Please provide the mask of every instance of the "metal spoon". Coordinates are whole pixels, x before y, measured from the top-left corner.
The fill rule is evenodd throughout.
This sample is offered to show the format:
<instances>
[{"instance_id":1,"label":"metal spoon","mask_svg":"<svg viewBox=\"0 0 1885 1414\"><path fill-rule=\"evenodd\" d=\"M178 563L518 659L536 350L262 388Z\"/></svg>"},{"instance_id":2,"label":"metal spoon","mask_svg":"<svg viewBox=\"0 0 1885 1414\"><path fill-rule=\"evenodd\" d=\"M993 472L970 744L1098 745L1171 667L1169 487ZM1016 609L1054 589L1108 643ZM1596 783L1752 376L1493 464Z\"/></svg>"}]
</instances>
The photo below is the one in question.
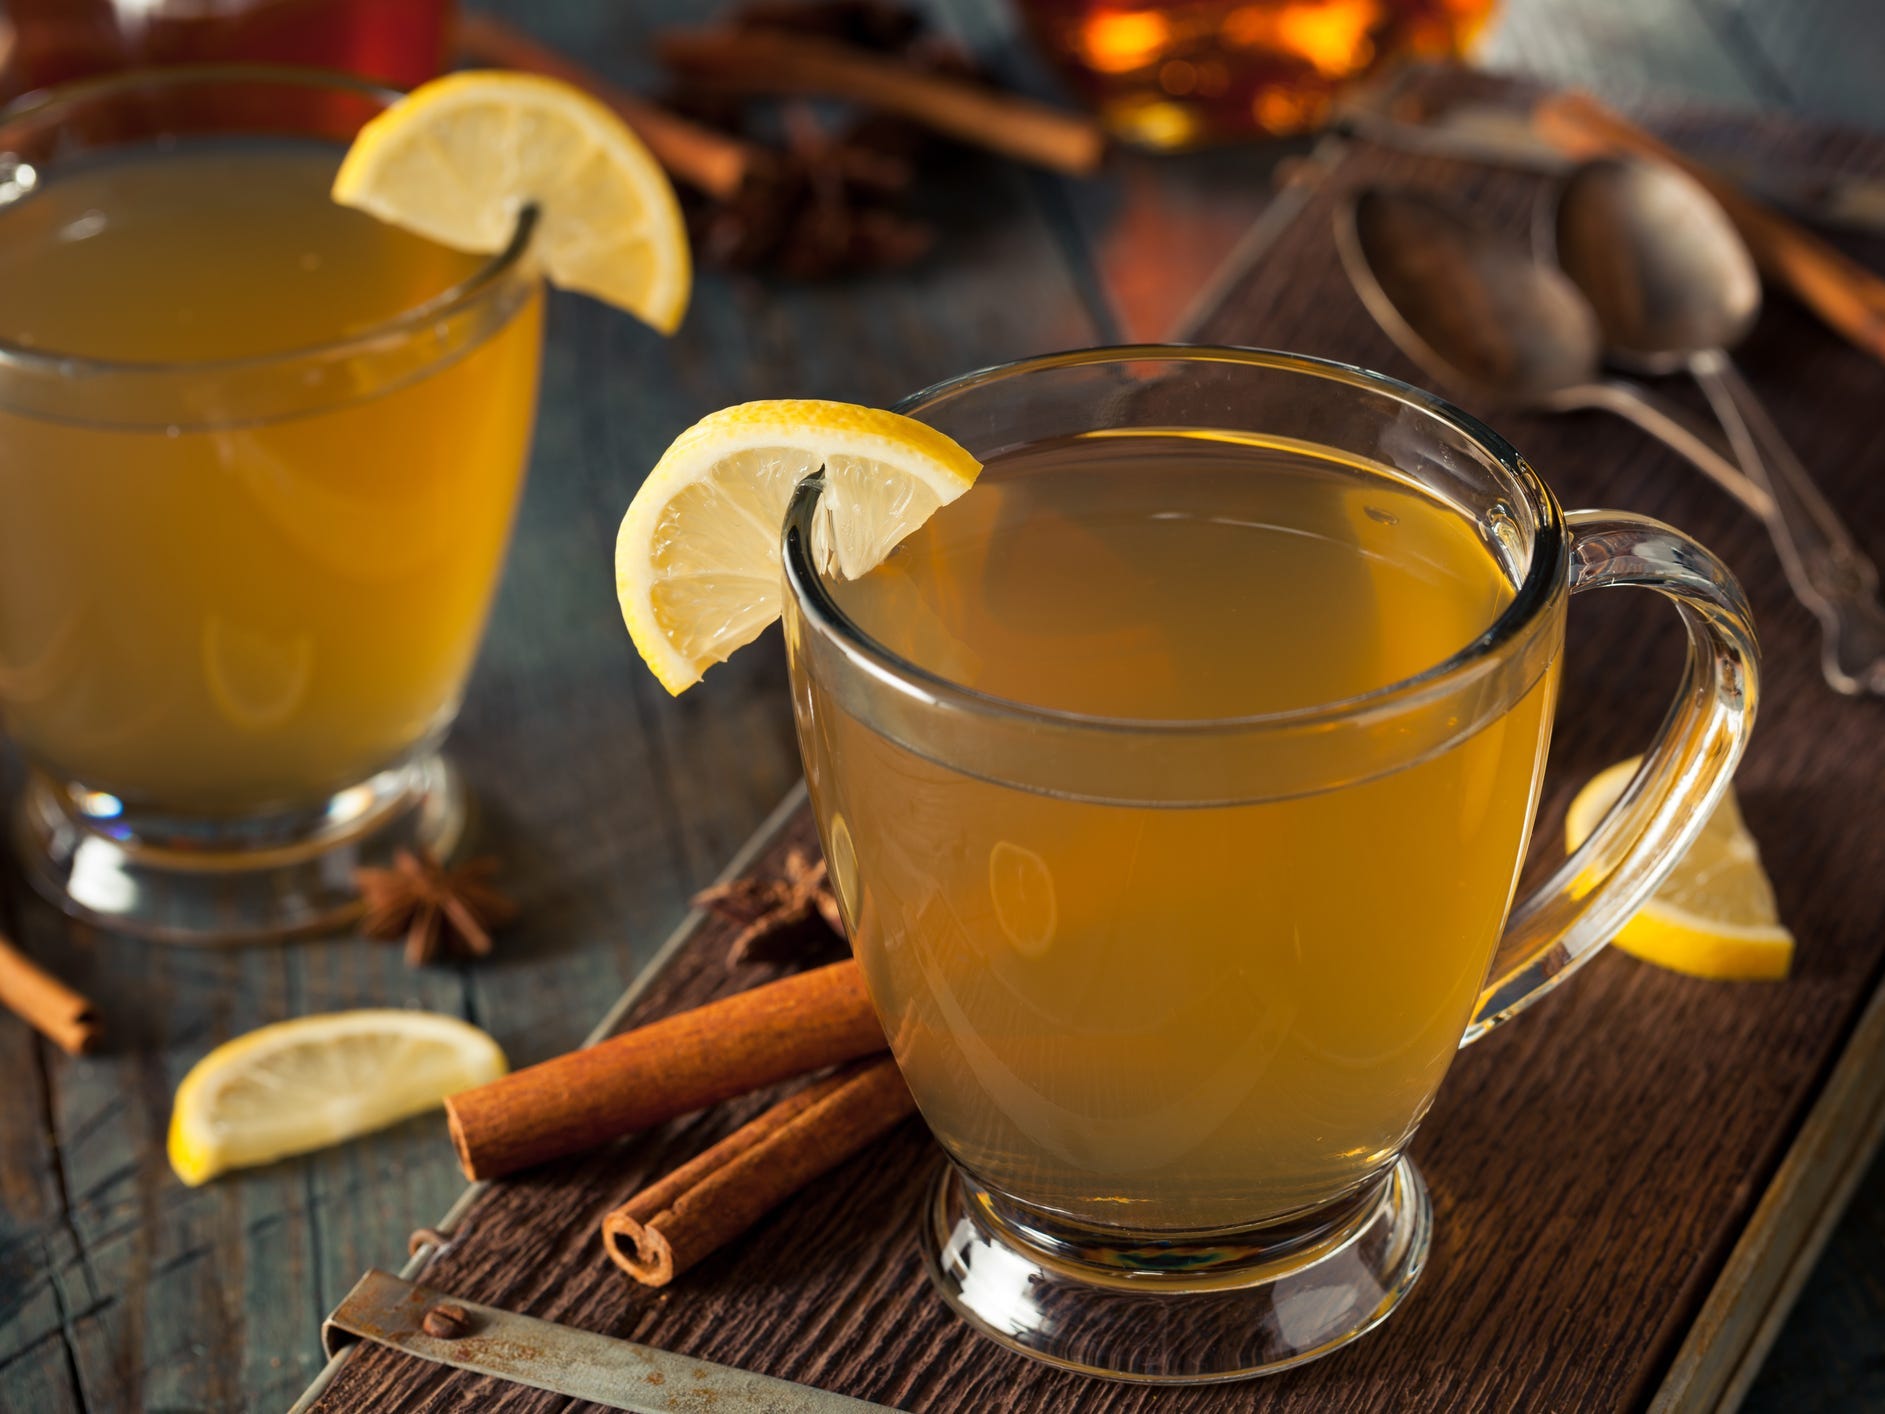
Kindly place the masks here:
<instances>
[{"instance_id":1,"label":"metal spoon","mask_svg":"<svg viewBox=\"0 0 1885 1414\"><path fill-rule=\"evenodd\" d=\"M1373 187L1357 194L1336 213L1335 238L1346 271L1371 313L1407 355L1433 376L1497 400L1552 411L1592 408L1619 414L1678 453L1757 514L1770 514L1774 502L1681 410L1632 382L1600 376L1601 330L1586 298L1561 271L1535 260L1525 246L1484 228L1453 202L1432 194Z\"/></svg>"},{"instance_id":2,"label":"metal spoon","mask_svg":"<svg viewBox=\"0 0 1885 1414\"><path fill-rule=\"evenodd\" d=\"M1602 158L1579 166L1562 182L1554 209L1539 226L1539 244L1553 248L1558 262L1591 302L1612 358L1656 374L1685 368L1696 378L1722 424L1741 467L1772 496L1773 510L1763 516L1790 585L1823 626L1821 669L1830 686L1846 694L1885 693L1885 604L1880 603L1878 570L1855 541L1725 352L1748 333L1760 312L1761 286L1755 262L1715 198L1684 173L1662 165Z\"/></svg>"}]
</instances>

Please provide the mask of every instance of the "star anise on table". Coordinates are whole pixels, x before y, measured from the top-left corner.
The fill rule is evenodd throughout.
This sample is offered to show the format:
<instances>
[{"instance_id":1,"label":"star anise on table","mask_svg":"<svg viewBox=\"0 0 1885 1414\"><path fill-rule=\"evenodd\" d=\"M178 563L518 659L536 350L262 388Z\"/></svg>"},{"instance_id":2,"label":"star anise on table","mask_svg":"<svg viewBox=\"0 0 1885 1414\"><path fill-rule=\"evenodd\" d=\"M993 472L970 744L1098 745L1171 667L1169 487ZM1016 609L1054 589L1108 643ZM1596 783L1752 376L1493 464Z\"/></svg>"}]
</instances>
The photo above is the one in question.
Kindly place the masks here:
<instances>
[{"instance_id":1,"label":"star anise on table","mask_svg":"<svg viewBox=\"0 0 1885 1414\"><path fill-rule=\"evenodd\" d=\"M905 217L888 204L910 184L911 165L893 143L897 135L862 123L837 132L824 127L809 104L790 103L781 109L786 146L730 200L694 210L694 226L707 260L730 267L770 266L798 279L819 279L847 271L901 268L920 258L934 242L930 227Z\"/></svg>"},{"instance_id":2,"label":"star anise on table","mask_svg":"<svg viewBox=\"0 0 1885 1414\"><path fill-rule=\"evenodd\" d=\"M839 950L844 940L842 919L823 858L814 862L803 850L793 849L785 856L781 873L770 877L746 877L710 887L694 896L694 904L740 926L726 954L729 965L800 960Z\"/></svg>"},{"instance_id":3,"label":"star anise on table","mask_svg":"<svg viewBox=\"0 0 1885 1414\"><path fill-rule=\"evenodd\" d=\"M682 71L669 101L679 112L768 148L769 157L733 196L715 202L690 197L690 222L706 261L731 268L770 268L797 279L815 280L845 273L903 268L919 260L936 242L933 228L904 210L918 171L931 172L953 148L910 121L884 114L832 115L829 104L757 98L718 88L710 72ZM757 0L720 17L720 25L731 32L782 31L803 37L825 39L937 74L968 78L975 69L963 51L927 32L921 12L876 0Z\"/></svg>"},{"instance_id":4,"label":"star anise on table","mask_svg":"<svg viewBox=\"0 0 1885 1414\"><path fill-rule=\"evenodd\" d=\"M391 868L360 867L353 878L365 905L360 927L368 936L382 940L404 939L407 966L416 967L437 961L487 956L493 949L491 932L516 918L517 906L491 883L498 861L487 856L450 870L428 851L398 850Z\"/></svg>"}]
</instances>

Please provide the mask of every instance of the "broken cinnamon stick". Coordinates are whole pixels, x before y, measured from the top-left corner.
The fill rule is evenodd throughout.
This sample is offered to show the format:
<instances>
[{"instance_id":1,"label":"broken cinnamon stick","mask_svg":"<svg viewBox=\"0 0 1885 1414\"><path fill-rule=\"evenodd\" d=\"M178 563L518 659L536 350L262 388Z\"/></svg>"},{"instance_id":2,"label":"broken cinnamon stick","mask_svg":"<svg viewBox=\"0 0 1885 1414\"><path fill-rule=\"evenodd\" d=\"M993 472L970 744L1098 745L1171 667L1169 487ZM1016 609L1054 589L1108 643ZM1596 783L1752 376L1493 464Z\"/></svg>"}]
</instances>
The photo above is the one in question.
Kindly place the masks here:
<instances>
[{"instance_id":1,"label":"broken cinnamon stick","mask_svg":"<svg viewBox=\"0 0 1885 1414\"><path fill-rule=\"evenodd\" d=\"M602 1240L611 1259L637 1281L661 1287L741 1233L796 1191L858 1152L914 1112L915 1105L893 1061L886 1057L854 1065L786 1099L609 1213L601 1221Z\"/></svg>"},{"instance_id":2,"label":"broken cinnamon stick","mask_svg":"<svg viewBox=\"0 0 1885 1414\"><path fill-rule=\"evenodd\" d=\"M474 1180L498 1177L600 1144L767 1085L881 1051L887 1046L854 959L795 975L653 1023L446 1099L449 1128L465 1174Z\"/></svg>"},{"instance_id":3,"label":"broken cinnamon stick","mask_svg":"<svg viewBox=\"0 0 1885 1414\"><path fill-rule=\"evenodd\" d=\"M0 1002L70 1055L85 1054L95 1046L100 1033L96 1010L88 999L35 964L5 938L0 936Z\"/></svg>"},{"instance_id":4,"label":"broken cinnamon stick","mask_svg":"<svg viewBox=\"0 0 1885 1414\"><path fill-rule=\"evenodd\" d=\"M455 30L456 47L463 56L475 62L552 77L584 90L614 110L639 136L671 175L722 200L735 193L750 174L766 162L767 156L760 148L692 121L608 83L584 67L504 23L478 11L461 14Z\"/></svg>"},{"instance_id":5,"label":"broken cinnamon stick","mask_svg":"<svg viewBox=\"0 0 1885 1414\"><path fill-rule=\"evenodd\" d=\"M692 80L723 91L755 95L821 97L847 100L898 115L965 142L1071 175L1085 175L1096 169L1104 152L1105 136L1095 121L965 80L940 75L837 41L756 28L666 31L656 39L660 59Z\"/></svg>"}]
</instances>

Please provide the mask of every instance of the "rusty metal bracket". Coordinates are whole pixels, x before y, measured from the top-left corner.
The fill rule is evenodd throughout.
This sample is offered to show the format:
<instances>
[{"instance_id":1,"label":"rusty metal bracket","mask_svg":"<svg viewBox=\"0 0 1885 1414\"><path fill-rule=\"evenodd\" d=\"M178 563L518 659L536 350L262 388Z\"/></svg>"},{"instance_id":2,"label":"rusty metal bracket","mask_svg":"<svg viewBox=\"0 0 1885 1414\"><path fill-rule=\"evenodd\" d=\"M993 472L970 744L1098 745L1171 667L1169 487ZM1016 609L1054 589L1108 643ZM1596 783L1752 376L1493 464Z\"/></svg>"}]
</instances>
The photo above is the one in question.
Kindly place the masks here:
<instances>
[{"instance_id":1,"label":"rusty metal bracket","mask_svg":"<svg viewBox=\"0 0 1885 1414\"><path fill-rule=\"evenodd\" d=\"M369 1270L322 1326L323 1343L330 1357L363 1339L430 1361L638 1414L705 1414L709 1411L764 1411L769 1414L861 1414L884 1406L459 1299L378 1270Z\"/></svg>"}]
</instances>

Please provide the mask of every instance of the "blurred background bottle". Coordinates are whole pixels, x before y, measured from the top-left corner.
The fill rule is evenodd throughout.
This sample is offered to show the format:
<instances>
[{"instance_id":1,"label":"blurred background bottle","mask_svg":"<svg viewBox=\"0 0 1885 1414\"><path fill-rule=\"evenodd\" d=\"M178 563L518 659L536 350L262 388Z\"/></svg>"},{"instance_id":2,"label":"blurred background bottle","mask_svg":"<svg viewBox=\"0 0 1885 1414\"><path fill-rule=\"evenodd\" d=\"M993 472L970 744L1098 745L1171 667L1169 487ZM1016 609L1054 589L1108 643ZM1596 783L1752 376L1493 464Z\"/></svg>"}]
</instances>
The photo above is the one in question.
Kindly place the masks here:
<instances>
[{"instance_id":1,"label":"blurred background bottle","mask_svg":"<svg viewBox=\"0 0 1885 1414\"><path fill-rule=\"evenodd\" d=\"M1177 0L1167 3L1121 0L1018 0L1018 7L1037 43L1116 135L1135 144L1170 149L1255 133L1285 135L1317 127L1341 91L1401 60L1461 57L1497 7L1499 0Z\"/></svg>"},{"instance_id":2,"label":"blurred background bottle","mask_svg":"<svg viewBox=\"0 0 1885 1414\"><path fill-rule=\"evenodd\" d=\"M11 25L11 50L0 73L0 97L93 74L141 66L244 61L295 64L343 71L397 87L411 87L441 72L445 58L453 0L4 0L0 5Z\"/></svg>"}]
</instances>

